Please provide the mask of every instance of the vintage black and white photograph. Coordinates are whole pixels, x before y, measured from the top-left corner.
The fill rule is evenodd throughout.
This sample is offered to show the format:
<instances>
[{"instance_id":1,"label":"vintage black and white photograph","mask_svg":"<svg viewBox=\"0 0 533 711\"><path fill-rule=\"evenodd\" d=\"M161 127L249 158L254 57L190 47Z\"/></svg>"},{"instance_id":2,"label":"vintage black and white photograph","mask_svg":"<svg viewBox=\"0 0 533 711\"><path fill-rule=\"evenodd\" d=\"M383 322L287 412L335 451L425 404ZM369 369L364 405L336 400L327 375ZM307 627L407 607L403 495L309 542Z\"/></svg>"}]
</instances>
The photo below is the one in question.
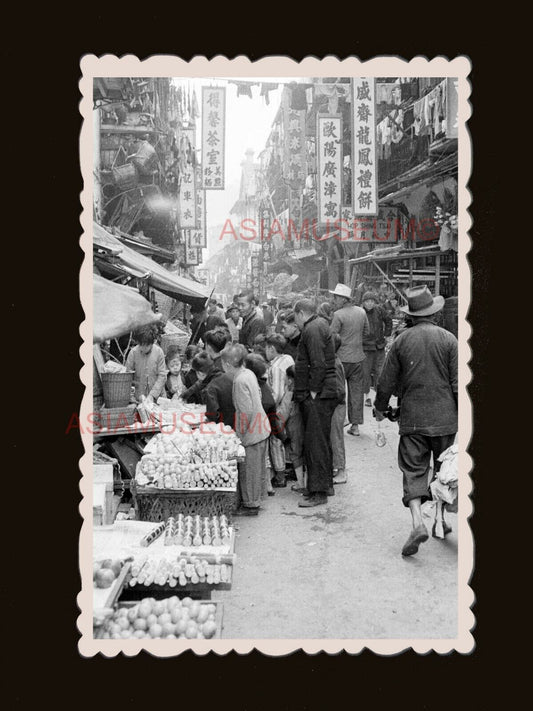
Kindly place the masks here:
<instances>
[{"instance_id":1,"label":"vintage black and white photograph","mask_svg":"<svg viewBox=\"0 0 533 711\"><path fill-rule=\"evenodd\" d=\"M469 228L467 183L470 169L468 59L379 59L348 65L335 59L268 64L221 60L185 63L156 57L143 61L108 56L83 58L81 163L85 182L82 222L85 259L80 282L83 310L85 400L69 426L80 431L84 444L82 494L80 651L85 654L150 651L165 656L193 650L336 651L369 648L382 652L472 649L472 538L467 519L470 513L468 368Z\"/></svg>"}]
</instances>

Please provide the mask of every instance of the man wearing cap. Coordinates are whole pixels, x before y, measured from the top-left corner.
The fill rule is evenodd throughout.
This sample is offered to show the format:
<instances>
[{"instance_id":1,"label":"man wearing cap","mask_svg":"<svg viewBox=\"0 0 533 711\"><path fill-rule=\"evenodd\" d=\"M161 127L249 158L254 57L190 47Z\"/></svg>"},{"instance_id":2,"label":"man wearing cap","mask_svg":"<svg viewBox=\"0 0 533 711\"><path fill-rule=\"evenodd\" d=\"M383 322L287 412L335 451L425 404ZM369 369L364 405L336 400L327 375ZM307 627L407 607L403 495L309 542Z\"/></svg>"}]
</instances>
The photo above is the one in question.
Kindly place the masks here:
<instances>
[{"instance_id":1,"label":"man wearing cap","mask_svg":"<svg viewBox=\"0 0 533 711\"><path fill-rule=\"evenodd\" d=\"M359 432L358 425L363 423L364 398L363 377L363 363L365 356L363 349L363 338L369 334L369 322L364 309L351 303L351 290L349 286L339 283L333 292L335 311L331 324L332 333L338 333L341 339L341 345L338 350L337 354L341 361L343 366L348 387L348 417L351 424L347 434L358 436Z\"/></svg>"},{"instance_id":2,"label":"man wearing cap","mask_svg":"<svg viewBox=\"0 0 533 711\"><path fill-rule=\"evenodd\" d=\"M362 298L362 305L367 315L370 330L363 340L363 349L365 356L363 367L364 392L366 397L365 405L371 407L372 403L369 397L371 384L375 387L383 366L385 355L386 338L390 336L392 331L392 319L390 315L379 303L379 297L375 292L367 291Z\"/></svg>"},{"instance_id":3,"label":"man wearing cap","mask_svg":"<svg viewBox=\"0 0 533 711\"><path fill-rule=\"evenodd\" d=\"M403 557L417 553L420 544L428 539L428 532L422 520L421 503L431 499L428 477L432 454L434 471L441 467L437 457L446 449L453 444L458 427L457 415L458 367L458 342L454 335L434 324L431 317L443 308L444 300L441 296L433 297L426 285L406 290L408 306L400 308L412 319L412 326L401 333L394 342L386 360L378 382L374 408L375 418L382 421L390 398L394 392L401 398L398 459L400 469L403 473L403 504L410 509L412 517L412 530L402 550ZM451 528L445 522L444 527L445 535L451 532Z\"/></svg>"}]
</instances>

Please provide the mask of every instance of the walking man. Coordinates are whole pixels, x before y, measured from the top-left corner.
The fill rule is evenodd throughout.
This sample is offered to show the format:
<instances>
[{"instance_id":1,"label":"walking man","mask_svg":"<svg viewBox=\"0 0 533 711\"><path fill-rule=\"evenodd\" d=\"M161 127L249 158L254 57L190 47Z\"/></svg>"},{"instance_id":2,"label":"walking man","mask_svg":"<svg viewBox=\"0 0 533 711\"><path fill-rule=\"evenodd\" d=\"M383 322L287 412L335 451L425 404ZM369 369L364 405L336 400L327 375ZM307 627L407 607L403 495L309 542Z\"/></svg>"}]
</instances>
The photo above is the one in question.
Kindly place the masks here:
<instances>
[{"instance_id":1,"label":"walking man","mask_svg":"<svg viewBox=\"0 0 533 711\"><path fill-rule=\"evenodd\" d=\"M363 308L351 304L351 290L349 286L339 283L333 292L335 311L331 324L332 333L338 333L341 338L341 345L338 351L338 356L342 362L348 387L348 417L351 424L347 434L358 436L360 432L358 426L364 422L363 410L364 408L363 363L365 356L363 349L363 338L369 334L369 325L366 313Z\"/></svg>"},{"instance_id":2,"label":"walking man","mask_svg":"<svg viewBox=\"0 0 533 711\"><path fill-rule=\"evenodd\" d=\"M363 374L365 399L365 405L371 408L372 404L369 396L371 386L375 387L383 366L385 355L386 338L390 336L392 331L392 318L385 308L378 303L379 299L378 295L373 292L365 292L362 304L367 316L369 324L369 333L363 338L363 348L365 356L363 363Z\"/></svg>"},{"instance_id":3,"label":"walking man","mask_svg":"<svg viewBox=\"0 0 533 711\"><path fill-rule=\"evenodd\" d=\"M405 291L409 306L400 308L412 319L412 326L401 333L394 342L390 350L378 382L374 413L377 420L382 420L390 398L393 393L401 397L399 428L400 439L398 453L399 466L403 474L403 504L410 509L412 517L412 530L402 550L403 557L417 553L420 544L428 539L428 531L422 520L421 503L431 499L428 477L431 455L433 455L433 467L436 472L440 466L438 458L443 451L453 444L457 430L458 352L458 342L454 335L434 324L430 318L443 308L444 300L440 295L433 298L427 286L423 285ZM451 528L444 522L444 534L451 533Z\"/></svg>"},{"instance_id":4,"label":"walking man","mask_svg":"<svg viewBox=\"0 0 533 711\"><path fill-rule=\"evenodd\" d=\"M307 483L308 497L299 503L299 507L311 507L327 503L328 492L333 494L332 452L330 435L332 415L338 402L336 381L335 354L331 333L326 320L317 317L315 304L306 298L297 302L294 307L296 323L301 331L295 366L295 400L301 404L304 427L304 450L308 478Z\"/></svg>"}]
</instances>

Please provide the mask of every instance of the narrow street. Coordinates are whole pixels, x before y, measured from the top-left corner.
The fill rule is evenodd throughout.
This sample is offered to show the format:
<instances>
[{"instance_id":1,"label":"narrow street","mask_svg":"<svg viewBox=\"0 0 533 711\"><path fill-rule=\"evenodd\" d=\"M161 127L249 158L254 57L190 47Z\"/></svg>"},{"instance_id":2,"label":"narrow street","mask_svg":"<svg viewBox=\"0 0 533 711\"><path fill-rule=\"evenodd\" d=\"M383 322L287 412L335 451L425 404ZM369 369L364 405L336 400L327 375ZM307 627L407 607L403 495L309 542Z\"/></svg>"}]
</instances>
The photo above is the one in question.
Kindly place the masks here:
<instances>
[{"instance_id":1,"label":"narrow street","mask_svg":"<svg viewBox=\"0 0 533 711\"><path fill-rule=\"evenodd\" d=\"M375 443L376 424L369 408L365 408L365 424L360 427L361 437L345 436L348 474L348 484L335 486L336 495L329 498L328 505L309 509L298 508L299 495L291 491L289 485L264 501L259 518L235 518L237 529L236 547L237 561L231 593L215 593L213 598L224 602L224 638L352 638L449 638L456 636L457 614L457 552L456 515L446 514L454 532L443 541L431 537L432 519L424 519L431 536L414 557L403 558L400 551L410 531L410 513L402 504L402 476L397 466L398 425L387 421L382 422L382 431L386 434L387 444L380 449Z\"/></svg>"}]
</instances>

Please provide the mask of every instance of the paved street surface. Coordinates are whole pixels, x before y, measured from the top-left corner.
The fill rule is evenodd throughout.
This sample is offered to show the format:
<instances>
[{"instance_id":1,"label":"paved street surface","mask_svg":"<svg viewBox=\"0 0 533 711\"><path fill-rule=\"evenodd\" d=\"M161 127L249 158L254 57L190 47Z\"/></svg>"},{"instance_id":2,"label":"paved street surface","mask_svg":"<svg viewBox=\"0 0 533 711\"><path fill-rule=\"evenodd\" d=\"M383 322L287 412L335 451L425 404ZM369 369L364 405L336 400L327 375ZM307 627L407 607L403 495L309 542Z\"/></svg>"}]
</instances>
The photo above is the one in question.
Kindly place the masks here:
<instances>
[{"instance_id":1,"label":"paved street surface","mask_svg":"<svg viewBox=\"0 0 533 711\"><path fill-rule=\"evenodd\" d=\"M291 491L289 485L264 501L258 518L235 518L237 529L236 546L237 562L231 591L214 593L213 598L224 602L224 638L331 638L447 638L456 636L457 614L457 554L456 515L446 514L454 532L443 541L431 537L432 519L424 519L431 536L414 557L402 558L401 549L410 531L410 512L402 505L402 476L397 466L398 425L387 420L381 424L388 443L380 449L375 443L376 423L367 406L360 437L345 436L348 474L348 484L335 486L336 495L329 498L328 505L307 509L298 508L299 495Z\"/></svg>"}]
</instances>

